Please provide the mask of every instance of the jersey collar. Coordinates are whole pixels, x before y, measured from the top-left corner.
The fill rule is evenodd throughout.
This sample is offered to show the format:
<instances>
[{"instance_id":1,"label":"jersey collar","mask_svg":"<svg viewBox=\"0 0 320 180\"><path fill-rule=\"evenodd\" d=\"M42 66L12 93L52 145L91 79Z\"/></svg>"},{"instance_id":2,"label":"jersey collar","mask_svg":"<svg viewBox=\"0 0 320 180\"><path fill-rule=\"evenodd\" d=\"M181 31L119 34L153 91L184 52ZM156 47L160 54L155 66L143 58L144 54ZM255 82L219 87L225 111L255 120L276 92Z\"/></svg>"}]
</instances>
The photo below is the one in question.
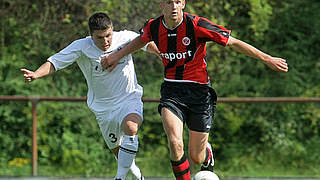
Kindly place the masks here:
<instances>
[{"instance_id":1,"label":"jersey collar","mask_svg":"<svg viewBox=\"0 0 320 180\"><path fill-rule=\"evenodd\" d=\"M184 20L184 14L183 17L177 26L173 28L170 28L165 24L164 17L163 15L161 22L162 20L162 23L166 29L173 30L177 28L177 27L181 25Z\"/></svg>"}]
</instances>

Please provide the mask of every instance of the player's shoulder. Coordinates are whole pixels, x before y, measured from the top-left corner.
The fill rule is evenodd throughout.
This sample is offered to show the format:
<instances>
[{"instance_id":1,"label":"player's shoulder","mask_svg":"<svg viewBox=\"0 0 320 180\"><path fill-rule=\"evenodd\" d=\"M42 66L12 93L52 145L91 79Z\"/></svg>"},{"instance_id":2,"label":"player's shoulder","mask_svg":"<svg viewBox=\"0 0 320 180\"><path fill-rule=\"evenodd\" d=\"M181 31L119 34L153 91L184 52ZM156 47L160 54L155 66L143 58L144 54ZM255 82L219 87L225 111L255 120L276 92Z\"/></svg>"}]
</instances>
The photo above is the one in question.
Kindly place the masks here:
<instances>
[{"instance_id":1,"label":"player's shoulder","mask_svg":"<svg viewBox=\"0 0 320 180\"><path fill-rule=\"evenodd\" d=\"M78 46L89 46L87 45L91 44L92 40L91 36L87 36L87 37L79 39L76 40L72 42L72 44L76 44Z\"/></svg>"},{"instance_id":2,"label":"player's shoulder","mask_svg":"<svg viewBox=\"0 0 320 180\"><path fill-rule=\"evenodd\" d=\"M120 31L114 31L113 34L113 39L115 43L119 43L121 44L132 40L138 36L140 35L137 32L129 30L122 30Z\"/></svg>"},{"instance_id":3,"label":"player's shoulder","mask_svg":"<svg viewBox=\"0 0 320 180\"><path fill-rule=\"evenodd\" d=\"M125 30L118 31L114 31L113 34L113 38L122 39L132 39L130 38L135 37L139 35L137 32L130 30L123 29Z\"/></svg>"},{"instance_id":4,"label":"player's shoulder","mask_svg":"<svg viewBox=\"0 0 320 180\"><path fill-rule=\"evenodd\" d=\"M144 26L148 26L146 25L157 22L160 22L161 19L163 19L164 15L160 15L162 16L157 16L159 17L149 19L145 22Z\"/></svg>"},{"instance_id":5,"label":"player's shoulder","mask_svg":"<svg viewBox=\"0 0 320 180\"><path fill-rule=\"evenodd\" d=\"M75 40L69 45L67 49L73 51L87 51L85 50L93 46L93 41L91 37L91 36L89 36L87 37Z\"/></svg>"},{"instance_id":6,"label":"player's shoulder","mask_svg":"<svg viewBox=\"0 0 320 180\"><path fill-rule=\"evenodd\" d=\"M137 32L131 31L133 30L129 30L123 29L125 30L118 31L114 31L113 33L114 37L120 37L118 36L124 37L122 36L126 37L125 36L137 35Z\"/></svg>"},{"instance_id":7,"label":"player's shoulder","mask_svg":"<svg viewBox=\"0 0 320 180\"><path fill-rule=\"evenodd\" d=\"M184 17L188 20L190 20L194 22L197 22L201 17L197 15L186 12L184 12Z\"/></svg>"},{"instance_id":8,"label":"player's shoulder","mask_svg":"<svg viewBox=\"0 0 320 180\"><path fill-rule=\"evenodd\" d=\"M188 19L193 22L193 23L195 27L202 26L207 26L209 24L214 24L211 20L207 19L207 18L192 14L188 13L184 13L186 18L187 19Z\"/></svg>"},{"instance_id":9,"label":"player's shoulder","mask_svg":"<svg viewBox=\"0 0 320 180\"><path fill-rule=\"evenodd\" d=\"M196 15L191 13L185 12L184 11L184 15L188 18L195 19L193 18L197 18L200 17Z\"/></svg>"}]
</instances>

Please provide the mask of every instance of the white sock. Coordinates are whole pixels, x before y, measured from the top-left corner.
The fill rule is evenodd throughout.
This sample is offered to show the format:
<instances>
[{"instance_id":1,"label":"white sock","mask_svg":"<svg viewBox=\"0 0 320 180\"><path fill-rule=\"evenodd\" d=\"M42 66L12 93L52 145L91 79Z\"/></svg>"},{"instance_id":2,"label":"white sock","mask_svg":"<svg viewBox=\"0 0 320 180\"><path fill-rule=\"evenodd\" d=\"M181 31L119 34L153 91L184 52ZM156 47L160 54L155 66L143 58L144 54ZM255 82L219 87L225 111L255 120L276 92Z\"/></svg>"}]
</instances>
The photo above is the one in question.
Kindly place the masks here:
<instances>
[{"instance_id":1,"label":"white sock","mask_svg":"<svg viewBox=\"0 0 320 180\"><path fill-rule=\"evenodd\" d=\"M137 179L141 179L142 174L141 173L140 169L139 168L135 163L135 161L134 159L130 168L131 171L136 178Z\"/></svg>"},{"instance_id":2,"label":"white sock","mask_svg":"<svg viewBox=\"0 0 320 180\"><path fill-rule=\"evenodd\" d=\"M141 171L137 165L135 163L135 159L134 159L130 167L130 170L134 176L138 179L141 179L142 176ZM118 158L115 156L116 161L118 161Z\"/></svg>"},{"instance_id":3,"label":"white sock","mask_svg":"<svg viewBox=\"0 0 320 180\"><path fill-rule=\"evenodd\" d=\"M127 174L132 165L133 162L136 155L136 153L138 149L138 136L129 136L125 135L124 138L123 143L120 147L118 155L118 168L116 178L121 178L119 179L125 180Z\"/></svg>"}]
</instances>

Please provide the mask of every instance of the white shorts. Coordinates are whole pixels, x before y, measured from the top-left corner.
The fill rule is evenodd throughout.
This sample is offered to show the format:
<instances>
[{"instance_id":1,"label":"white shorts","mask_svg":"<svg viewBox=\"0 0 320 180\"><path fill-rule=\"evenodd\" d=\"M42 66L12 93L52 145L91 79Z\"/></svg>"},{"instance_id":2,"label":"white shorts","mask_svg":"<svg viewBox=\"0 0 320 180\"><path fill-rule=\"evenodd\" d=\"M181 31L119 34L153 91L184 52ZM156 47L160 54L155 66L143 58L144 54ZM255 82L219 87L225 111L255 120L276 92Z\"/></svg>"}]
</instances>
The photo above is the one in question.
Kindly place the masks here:
<instances>
[{"instance_id":1,"label":"white shorts","mask_svg":"<svg viewBox=\"0 0 320 180\"><path fill-rule=\"evenodd\" d=\"M121 127L122 120L128 115L133 113L139 115L143 120L143 104L141 100L142 99L134 99L132 100L126 101L121 104L118 108L114 110L109 112L109 111L101 113L97 113L95 114L101 131L104 139L109 149L113 149L121 145L124 133Z\"/></svg>"}]
</instances>

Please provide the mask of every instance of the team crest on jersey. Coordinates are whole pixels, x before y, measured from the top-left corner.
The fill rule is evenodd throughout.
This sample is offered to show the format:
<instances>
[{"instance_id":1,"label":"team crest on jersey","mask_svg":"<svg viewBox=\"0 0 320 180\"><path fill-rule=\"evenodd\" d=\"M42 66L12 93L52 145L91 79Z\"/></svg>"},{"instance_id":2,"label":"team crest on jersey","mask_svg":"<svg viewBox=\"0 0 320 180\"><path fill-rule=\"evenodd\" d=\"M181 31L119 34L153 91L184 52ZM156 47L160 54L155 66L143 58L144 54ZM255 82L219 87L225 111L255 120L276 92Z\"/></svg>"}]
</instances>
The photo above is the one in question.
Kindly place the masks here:
<instances>
[{"instance_id":1,"label":"team crest on jersey","mask_svg":"<svg viewBox=\"0 0 320 180\"><path fill-rule=\"evenodd\" d=\"M185 36L182 40L182 44L186 46L190 46L189 45L191 41L190 38L186 37Z\"/></svg>"}]
</instances>

